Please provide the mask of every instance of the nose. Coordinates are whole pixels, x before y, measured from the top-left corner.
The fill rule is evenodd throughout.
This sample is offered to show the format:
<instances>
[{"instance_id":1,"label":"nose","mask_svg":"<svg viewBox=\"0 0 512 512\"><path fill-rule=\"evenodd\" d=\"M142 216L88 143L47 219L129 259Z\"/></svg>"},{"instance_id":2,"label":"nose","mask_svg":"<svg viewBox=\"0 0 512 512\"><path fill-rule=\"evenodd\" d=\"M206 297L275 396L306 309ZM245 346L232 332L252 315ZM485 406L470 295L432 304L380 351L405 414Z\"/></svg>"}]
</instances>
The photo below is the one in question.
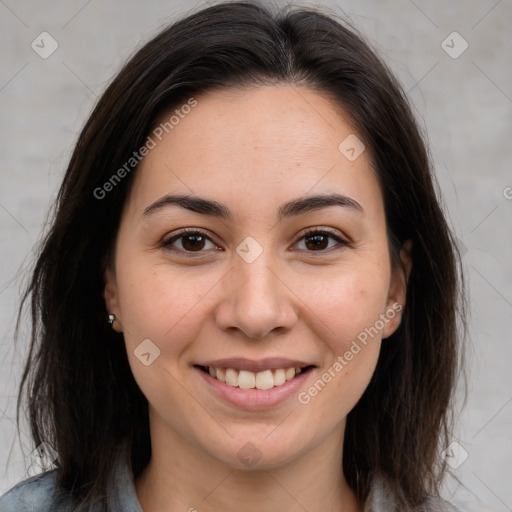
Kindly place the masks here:
<instances>
[{"instance_id":1,"label":"nose","mask_svg":"<svg viewBox=\"0 0 512 512\"><path fill-rule=\"evenodd\" d=\"M289 285L278 275L277 268L273 269L270 260L265 257L266 251L261 254L253 263L248 263L241 258L235 259L232 270L226 275L221 299L216 309L215 315L217 324L220 329L241 332L248 338L255 339L264 338L274 331L281 331L286 332L297 322L297 312L293 302L294 295Z\"/></svg>"}]
</instances>

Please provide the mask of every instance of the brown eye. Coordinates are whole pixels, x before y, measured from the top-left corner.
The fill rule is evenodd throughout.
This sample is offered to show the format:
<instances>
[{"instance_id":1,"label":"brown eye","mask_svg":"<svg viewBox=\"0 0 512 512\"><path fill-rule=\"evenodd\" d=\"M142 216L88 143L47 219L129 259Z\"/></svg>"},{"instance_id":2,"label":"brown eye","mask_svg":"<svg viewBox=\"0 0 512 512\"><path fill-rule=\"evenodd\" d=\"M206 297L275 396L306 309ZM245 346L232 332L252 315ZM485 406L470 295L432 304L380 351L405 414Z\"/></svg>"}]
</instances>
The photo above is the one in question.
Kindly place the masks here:
<instances>
[{"instance_id":1,"label":"brown eye","mask_svg":"<svg viewBox=\"0 0 512 512\"><path fill-rule=\"evenodd\" d=\"M306 242L306 246L308 249L317 250L317 249L322 250L326 249L328 246L328 242L329 236L321 235L315 235L311 236L305 237L307 241Z\"/></svg>"},{"instance_id":2,"label":"brown eye","mask_svg":"<svg viewBox=\"0 0 512 512\"><path fill-rule=\"evenodd\" d=\"M210 242L213 248L217 248L210 238L200 231L184 231L164 241L162 245L166 248L179 252L195 252L199 253L204 252L203 250L208 242Z\"/></svg>"},{"instance_id":3,"label":"brown eye","mask_svg":"<svg viewBox=\"0 0 512 512\"><path fill-rule=\"evenodd\" d=\"M335 245L347 246L350 244L338 236L329 231L313 229L305 234L299 241L300 242L304 240L305 249L309 252L325 252L327 250L337 246ZM337 243L329 245L329 239L336 241Z\"/></svg>"},{"instance_id":4,"label":"brown eye","mask_svg":"<svg viewBox=\"0 0 512 512\"><path fill-rule=\"evenodd\" d=\"M205 242L205 237L202 235L188 235L180 237L182 241L181 243L183 248L191 251L200 250L204 248Z\"/></svg>"}]
</instances>

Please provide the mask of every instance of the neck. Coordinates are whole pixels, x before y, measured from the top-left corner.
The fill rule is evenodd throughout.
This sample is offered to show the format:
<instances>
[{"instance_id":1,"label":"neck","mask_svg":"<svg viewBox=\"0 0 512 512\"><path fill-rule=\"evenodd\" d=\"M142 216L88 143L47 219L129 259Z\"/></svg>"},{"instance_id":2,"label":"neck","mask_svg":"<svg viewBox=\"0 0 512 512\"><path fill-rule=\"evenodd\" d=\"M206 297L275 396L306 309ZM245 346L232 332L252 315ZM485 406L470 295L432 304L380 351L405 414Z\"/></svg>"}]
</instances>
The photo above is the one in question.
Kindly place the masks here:
<instances>
[{"instance_id":1,"label":"neck","mask_svg":"<svg viewBox=\"0 0 512 512\"><path fill-rule=\"evenodd\" d=\"M152 421L151 428L152 457L148 465L135 482L137 495L144 512L173 512L177 510L192 512L236 511L257 512L264 510L278 510L284 512L303 512L307 510L322 510L326 512L362 512L363 508L347 483L342 470L342 455L344 423L330 434L322 443L289 462L272 468L239 470L228 466L157 421Z\"/></svg>"}]
</instances>

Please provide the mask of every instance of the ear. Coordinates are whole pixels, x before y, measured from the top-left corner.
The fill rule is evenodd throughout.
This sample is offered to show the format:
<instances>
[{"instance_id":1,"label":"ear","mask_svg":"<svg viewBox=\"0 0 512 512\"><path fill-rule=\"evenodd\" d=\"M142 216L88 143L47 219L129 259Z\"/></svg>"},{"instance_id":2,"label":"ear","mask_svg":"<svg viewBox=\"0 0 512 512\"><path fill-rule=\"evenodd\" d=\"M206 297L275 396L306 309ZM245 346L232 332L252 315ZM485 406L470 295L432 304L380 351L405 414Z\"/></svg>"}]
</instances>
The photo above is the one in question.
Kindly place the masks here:
<instances>
[{"instance_id":1,"label":"ear","mask_svg":"<svg viewBox=\"0 0 512 512\"><path fill-rule=\"evenodd\" d=\"M105 301L107 312L115 315L115 319L113 323L112 328L117 332L123 332L122 327L122 319L119 304L117 284L114 271L109 266L104 273L104 278L105 286L103 292L103 297Z\"/></svg>"},{"instance_id":2,"label":"ear","mask_svg":"<svg viewBox=\"0 0 512 512\"><path fill-rule=\"evenodd\" d=\"M412 240L407 240L403 245L400 252L401 267L394 269L391 280L385 314L388 320L383 329L382 336L383 340L394 333L400 324L406 300L407 284L412 268Z\"/></svg>"}]
</instances>

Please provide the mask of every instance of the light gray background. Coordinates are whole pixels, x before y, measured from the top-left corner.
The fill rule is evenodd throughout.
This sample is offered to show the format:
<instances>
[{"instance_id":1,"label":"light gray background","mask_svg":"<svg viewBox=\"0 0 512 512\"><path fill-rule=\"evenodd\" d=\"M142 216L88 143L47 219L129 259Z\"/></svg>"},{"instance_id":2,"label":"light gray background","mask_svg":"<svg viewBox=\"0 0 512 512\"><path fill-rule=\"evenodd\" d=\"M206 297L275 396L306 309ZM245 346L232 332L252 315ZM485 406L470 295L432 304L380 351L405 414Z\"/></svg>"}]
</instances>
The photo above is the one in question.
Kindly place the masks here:
<instances>
[{"instance_id":1,"label":"light gray background","mask_svg":"<svg viewBox=\"0 0 512 512\"><path fill-rule=\"evenodd\" d=\"M451 477L447 479L446 497L466 511L511 511L512 397L510 322L512 318L512 199L512 188L511 158L512 82L512 4L510 0L453 1L367 0L309 2L345 14L364 32L399 77L415 106L422 125L427 129L436 168L449 217L461 242L471 298L469 398L460 418L455 460L468 452L468 458L453 472L460 482ZM194 2L154 0L150 2L85 0L44 2L0 0L0 36L2 43L2 64L0 68L1 147L0 171L0 494L26 476L26 463L30 474L38 473L28 441L26 425L22 423L21 443L26 446L24 458L15 434L15 396L26 344L24 337L16 349L12 337L20 287L27 274L19 268L31 262L33 247L40 237L50 202L54 197L78 133L98 97L123 62L164 25L199 4ZM42 59L31 47L31 43L42 31L48 31L60 46L48 59ZM455 30L469 43L467 51L453 59L440 45ZM447 39L453 53L461 49L462 39Z\"/></svg>"}]
</instances>

